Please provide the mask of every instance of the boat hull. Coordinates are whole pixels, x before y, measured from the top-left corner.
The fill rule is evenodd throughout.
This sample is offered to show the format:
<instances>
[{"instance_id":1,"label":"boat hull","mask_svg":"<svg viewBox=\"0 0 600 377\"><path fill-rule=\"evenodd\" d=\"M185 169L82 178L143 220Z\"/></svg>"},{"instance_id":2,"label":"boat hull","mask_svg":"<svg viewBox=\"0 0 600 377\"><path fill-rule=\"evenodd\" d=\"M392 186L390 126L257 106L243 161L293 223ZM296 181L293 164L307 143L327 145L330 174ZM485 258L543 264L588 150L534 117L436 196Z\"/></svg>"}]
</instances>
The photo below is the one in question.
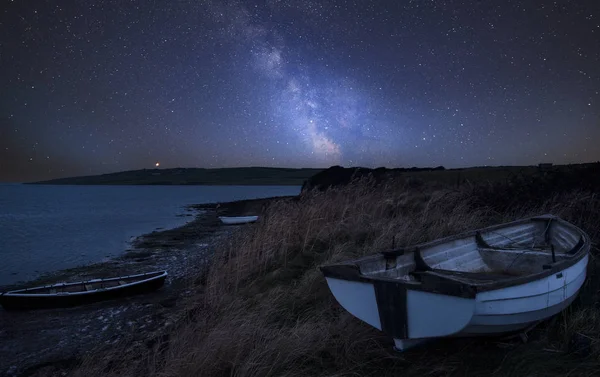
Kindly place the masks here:
<instances>
[{"instance_id":1,"label":"boat hull","mask_svg":"<svg viewBox=\"0 0 600 377\"><path fill-rule=\"evenodd\" d=\"M250 223L256 222L258 220L258 216L247 216L233 217L229 217L221 216L219 218L223 224L230 225L236 225Z\"/></svg>"},{"instance_id":2,"label":"boat hull","mask_svg":"<svg viewBox=\"0 0 600 377\"><path fill-rule=\"evenodd\" d=\"M145 281L111 289L101 289L90 292L59 294L37 294L39 295L13 294L7 293L0 295L0 303L5 310L26 310L41 309L64 308L77 306L135 295L155 291L163 286L167 275L164 275Z\"/></svg>"},{"instance_id":3,"label":"boat hull","mask_svg":"<svg viewBox=\"0 0 600 377\"><path fill-rule=\"evenodd\" d=\"M476 298L475 312L469 325L460 332L467 335L504 333L523 329L534 323L548 318L559 313L573 302L577 296L586 279L586 271L589 257L586 255L581 261L565 270L541 280L517 286L491 291L479 293Z\"/></svg>"},{"instance_id":4,"label":"boat hull","mask_svg":"<svg viewBox=\"0 0 600 377\"><path fill-rule=\"evenodd\" d=\"M465 237L460 236L417 246L412 250L364 257L348 262L321 267L330 290L339 304L351 314L393 338L396 350L404 350L437 338L504 334L522 330L559 313L570 305L577 297L586 279L590 244L589 238L583 231L555 217L545 216L532 219L545 222L528 224L522 221L486 229L482 232L489 243L479 244L478 231ZM552 250L544 254L538 249L497 245L503 240L529 237L539 244L544 235L553 237ZM476 263L489 266L495 263L505 266L504 272L513 267L519 274L503 273L499 270L481 271L466 267ZM557 224L553 229L551 221ZM518 260L522 266L515 266Z\"/></svg>"},{"instance_id":5,"label":"boat hull","mask_svg":"<svg viewBox=\"0 0 600 377\"><path fill-rule=\"evenodd\" d=\"M504 315L498 315L494 324L483 323L481 316L474 316L471 322L462 330L450 337L465 337L488 336L508 334L517 332L526 329L535 324L551 317L559 313L565 309L576 299L578 291L566 300L554 305L538 311L524 312L517 317L510 318ZM432 338L417 338L401 339L393 338L394 342L394 348L398 351L403 351L433 340L440 337Z\"/></svg>"},{"instance_id":6,"label":"boat hull","mask_svg":"<svg viewBox=\"0 0 600 377\"><path fill-rule=\"evenodd\" d=\"M460 337L507 334L525 329L535 323L549 318L559 313L570 305L576 298L585 280L586 274L587 256L578 267L582 268L577 275L576 269L571 271L573 278L565 282L563 290L547 290L533 295L546 297L548 305L537 305L531 300L525 307L522 302L525 297L509 297L511 292L508 288L485 292L499 296L495 301L486 300L486 294L471 300L427 292L408 291L406 307L406 318L403 314L391 319L397 321L399 327L405 324L409 338L393 338L397 350L402 351L434 339L444 337ZM338 279L327 278L327 283L337 301L351 314L379 330L383 330L382 313L378 306L376 289L372 284L355 282L349 282ZM501 303L502 310L489 309ZM558 297L552 300L551 296Z\"/></svg>"}]
</instances>

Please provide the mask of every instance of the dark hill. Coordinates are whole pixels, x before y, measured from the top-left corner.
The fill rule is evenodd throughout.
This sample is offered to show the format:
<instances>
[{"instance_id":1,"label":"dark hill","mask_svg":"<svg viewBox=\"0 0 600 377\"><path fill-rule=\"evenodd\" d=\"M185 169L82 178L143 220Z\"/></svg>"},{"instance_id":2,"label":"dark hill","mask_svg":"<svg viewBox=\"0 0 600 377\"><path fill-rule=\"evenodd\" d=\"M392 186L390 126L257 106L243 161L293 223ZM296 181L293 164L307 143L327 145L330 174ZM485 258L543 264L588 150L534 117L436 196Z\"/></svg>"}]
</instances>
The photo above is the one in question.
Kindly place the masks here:
<instances>
[{"instance_id":1,"label":"dark hill","mask_svg":"<svg viewBox=\"0 0 600 377\"><path fill-rule=\"evenodd\" d=\"M319 172L308 179L303 183L302 191L313 189L324 191L329 188L348 184L354 179L359 179L363 177L371 176L376 182L380 182L387 177L402 173L409 172L436 171L446 170L442 165L435 168L395 168L389 169L382 167L374 169L358 167L345 168L337 165Z\"/></svg>"},{"instance_id":2,"label":"dark hill","mask_svg":"<svg viewBox=\"0 0 600 377\"><path fill-rule=\"evenodd\" d=\"M70 177L32 183L36 184L73 185L297 185L301 185L308 178L323 169L270 168L264 167L243 167L241 168L218 168L214 169L194 168L147 169L127 171L91 176Z\"/></svg>"}]
</instances>

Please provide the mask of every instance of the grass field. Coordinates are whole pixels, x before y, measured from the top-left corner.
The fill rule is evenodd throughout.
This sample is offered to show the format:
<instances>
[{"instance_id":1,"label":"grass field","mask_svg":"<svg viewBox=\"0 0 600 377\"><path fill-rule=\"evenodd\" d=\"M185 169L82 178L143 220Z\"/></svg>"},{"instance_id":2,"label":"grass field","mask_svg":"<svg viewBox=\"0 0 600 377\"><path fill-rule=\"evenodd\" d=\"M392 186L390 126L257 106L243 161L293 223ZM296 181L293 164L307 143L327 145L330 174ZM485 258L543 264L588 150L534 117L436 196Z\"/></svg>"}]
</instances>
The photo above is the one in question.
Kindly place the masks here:
<instances>
[{"instance_id":1,"label":"grass field","mask_svg":"<svg viewBox=\"0 0 600 377\"><path fill-rule=\"evenodd\" d=\"M201 283L188 307L188 320L162 337L163 342L141 352L130 351L127 345L97 352L86 358L72 374L87 377L106 375L133 376L405 376L591 376L600 374L600 279L598 258L600 235L600 196L583 183L580 176L562 176L563 186L554 186L555 178L540 176L463 183L459 187L426 177L390 180L378 185L366 180L324 192L313 191L303 194L299 201L282 200L271 203L263 221L238 233L219 248L206 275L197 278ZM588 278L577 300L567 310L533 329L528 343L490 338L445 339L399 354L393 352L391 339L350 315L337 304L317 267L322 264L373 253L391 247L393 237L397 246L414 244L472 229L544 213L555 214L579 226L589 234L593 242ZM585 172L589 184L598 180L594 173Z\"/></svg>"},{"instance_id":2,"label":"grass field","mask_svg":"<svg viewBox=\"0 0 600 377\"><path fill-rule=\"evenodd\" d=\"M459 183L479 183L483 182L502 183L508 183L513 182L518 179L533 177L545 174L562 173L567 173L588 168L595 164L579 164L575 165L554 165L549 171L541 172L538 166L510 166L488 167L476 167L461 169L450 169L438 171L425 171L412 173L408 172L401 174L405 177L410 177L417 178L424 181L435 181L452 185Z\"/></svg>"}]
</instances>

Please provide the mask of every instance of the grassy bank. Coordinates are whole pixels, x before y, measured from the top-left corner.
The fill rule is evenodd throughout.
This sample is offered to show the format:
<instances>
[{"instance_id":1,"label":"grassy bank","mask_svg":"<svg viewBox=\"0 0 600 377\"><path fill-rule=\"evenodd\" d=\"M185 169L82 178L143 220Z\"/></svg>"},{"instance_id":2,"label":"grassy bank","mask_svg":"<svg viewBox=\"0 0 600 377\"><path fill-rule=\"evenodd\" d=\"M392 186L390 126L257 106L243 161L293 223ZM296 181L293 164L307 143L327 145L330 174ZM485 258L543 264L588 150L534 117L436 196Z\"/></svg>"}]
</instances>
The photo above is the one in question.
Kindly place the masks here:
<instances>
[{"instance_id":1,"label":"grassy bank","mask_svg":"<svg viewBox=\"0 0 600 377\"><path fill-rule=\"evenodd\" d=\"M479 375L512 376L597 375L600 371L600 319L597 293L600 289L597 254L600 235L600 195L572 186L553 191L550 183L540 179L514 184L464 184L458 188L432 182L426 183L415 179L390 181L378 186L366 180L346 187L303 195L299 201L281 200L270 204L261 223L246 227L221 245L208 271L196 281L196 295L187 303L188 318L142 352L128 352L127 345L95 352L71 373L76 376L124 375L181 376L305 376L309 375L346 376L414 376ZM528 343L487 338L446 339L400 354L393 353L391 339L350 315L335 302L317 268L320 264L368 254L391 247L394 238L396 246L413 244L493 224L545 213L553 213L581 227L592 237L593 247L588 279L577 301L564 312L541 325L532 332Z\"/></svg>"}]
</instances>

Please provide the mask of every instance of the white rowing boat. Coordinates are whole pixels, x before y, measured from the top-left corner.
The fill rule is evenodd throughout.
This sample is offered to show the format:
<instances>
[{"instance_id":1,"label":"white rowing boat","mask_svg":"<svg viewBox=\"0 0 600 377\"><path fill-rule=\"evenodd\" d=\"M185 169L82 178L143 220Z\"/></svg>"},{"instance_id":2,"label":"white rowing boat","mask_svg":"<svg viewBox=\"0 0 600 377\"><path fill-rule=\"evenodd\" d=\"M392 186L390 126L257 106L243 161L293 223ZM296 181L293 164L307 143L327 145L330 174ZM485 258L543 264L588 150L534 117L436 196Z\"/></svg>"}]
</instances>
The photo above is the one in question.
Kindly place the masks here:
<instances>
[{"instance_id":1,"label":"white rowing boat","mask_svg":"<svg viewBox=\"0 0 600 377\"><path fill-rule=\"evenodd\" d=\"M232 217L224 216L220 216L219 218L222 222L223 224L232 225L251 223L255 222L258 220L258 216L242 216Z\"/></svg>"},{"instance_id":2,"label":"white rowing boat","mask_svg":"<svg viewBox=\"0 0 600 377\"><path fill-rule=\"evenodd\" d=\"M320 267L330 289L338 302L351 314L392 337L398 350L404 350L425 341L441 337L498 334L517 331L557 314L573 302L585 280L590 246L589 236L579 228L553 215L545 215L490 227L405 248L388 251L346 262Z\"/></svg>"}]
</instances>

